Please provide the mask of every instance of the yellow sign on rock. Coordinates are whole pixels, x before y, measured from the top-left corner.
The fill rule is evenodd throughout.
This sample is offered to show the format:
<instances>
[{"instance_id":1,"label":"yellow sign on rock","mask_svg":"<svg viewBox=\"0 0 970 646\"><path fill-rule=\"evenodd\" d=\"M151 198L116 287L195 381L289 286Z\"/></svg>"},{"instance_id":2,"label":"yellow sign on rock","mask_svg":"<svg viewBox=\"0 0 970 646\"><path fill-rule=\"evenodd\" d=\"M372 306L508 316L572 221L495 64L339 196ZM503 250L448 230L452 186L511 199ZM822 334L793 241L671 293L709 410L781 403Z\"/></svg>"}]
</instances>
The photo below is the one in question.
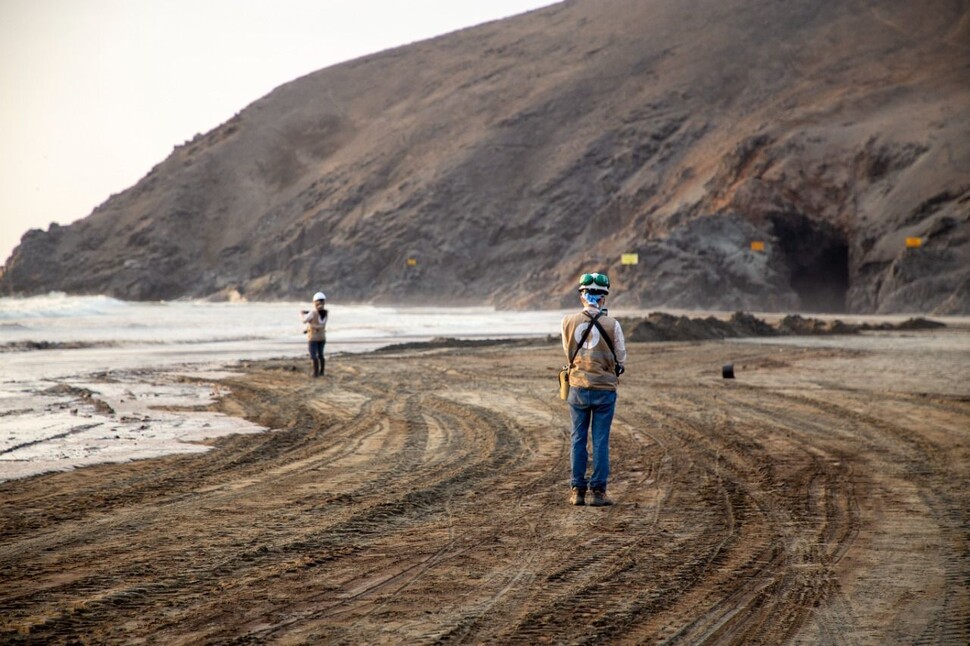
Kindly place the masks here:
<instances>
[{"instance_id":1,"label":"yellow sign on rock","mask_svg":"<svg viewBox=\"0 0 970 646\"><path fill-rule=\"evenodd\" d=\"M765 241L755 240L757 241L751 241L750 245L751 251L757 251L761 252L765 250Z\"/></svg>"},{"instance_id":2,"label":"yellow sign on rock","mask_svg":"<svg viewBox=\"0 0 970 646\"><path fill-rule=\"evenodd\" d=\"M906 237L905 244L906 248L918 248L922 246L922 238L918 237Z\"/></svg>"},{"instance_id":3,"label":"yellow sign on rock","mask_svg":"<svg viewBox=\"0 0 970 646\"><path fill-rule=\"evenodd\" d=\"M627 253L625 254L621 254L621 265L638 265L638 253Z\"/></svg>"},{"instance_id":4,"label":"yellow sign on rock","mask_svg":"<svg viewBox=\"0 0 970 646\"><path fill-rule=\"evenodd\" d=\"M406 262L407 266L411 267L415 267L418 263L416 258L408 258Z\"/></svg>"}]
</instances>

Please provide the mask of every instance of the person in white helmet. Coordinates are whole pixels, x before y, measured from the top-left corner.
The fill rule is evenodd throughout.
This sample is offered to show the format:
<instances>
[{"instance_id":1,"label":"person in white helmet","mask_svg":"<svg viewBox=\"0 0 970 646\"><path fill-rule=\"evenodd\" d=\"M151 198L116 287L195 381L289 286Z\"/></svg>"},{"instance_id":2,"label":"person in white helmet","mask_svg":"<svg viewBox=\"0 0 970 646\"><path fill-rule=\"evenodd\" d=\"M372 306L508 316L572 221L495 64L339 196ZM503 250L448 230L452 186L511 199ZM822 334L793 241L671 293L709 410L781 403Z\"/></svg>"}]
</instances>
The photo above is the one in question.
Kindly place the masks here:
<instances>
[{"instance_id":1,"label":"person in white helmet","mask_svg":"<svg viewBox=\"0 0 970 646\"><path fill-rule=\"evenodd\" d=\"M313 366L312 376L315 378L324 375L325 368L324 349L326 341L326 327L328 319L328 312L326 308L326 295L322 292L316 292L313 297L313 308L309 310L303 310L301 314L308 340L308 347Z\"/></svg>"},{"instance_id":2,"label":"person in white helmet","mask_svg":"<svg viewBox=\"0 0 970 646\"><path fill-rule=\"evenodd\" d=\"M567 401L570 407L572 425L571 434L571 493L570 502L574 505L586 505L587 485L592 491L591 506L604 506L613 504L606 494L607 481L610 473L609 437L616 404L618 377L623 372L627 354L620 322L606 314L605 304L611 283L606 274L586 273L580 277L579 290L583 311L565 316L562 322L562 345L568 361L570 390ZM592 473L587 481L587 465L590 458L586 439L591 436L592 449Z\"/></svg>"}]
</instances>

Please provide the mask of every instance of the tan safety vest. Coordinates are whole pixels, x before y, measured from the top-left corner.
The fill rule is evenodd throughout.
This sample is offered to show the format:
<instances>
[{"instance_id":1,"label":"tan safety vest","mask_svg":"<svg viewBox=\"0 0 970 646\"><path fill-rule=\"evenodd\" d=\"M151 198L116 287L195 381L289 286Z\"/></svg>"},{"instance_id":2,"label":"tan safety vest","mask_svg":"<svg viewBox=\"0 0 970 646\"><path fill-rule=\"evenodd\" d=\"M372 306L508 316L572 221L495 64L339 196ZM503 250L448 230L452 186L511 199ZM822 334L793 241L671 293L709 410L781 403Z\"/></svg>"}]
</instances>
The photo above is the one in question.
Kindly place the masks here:
<instances>
[{"instance_id":1,"label":"tan safety vest","mask_svg":"<svg viewBox=\"0 0 970 646\"><path fill-rule=\"evenodd\" d=\"M601 390L616 390L618 381L615 371L616 365L613 354L595 325L588 335L583 347L577 352L569 373L569 386ZM563 326L563 333L568 340L568 348L567 359L574 353L587 326L592 324L592 319L583 312L567 316ZM607 334L612 334L616 321L610 316L600 316L598 321Z\"/></svg>"}]
</instances>

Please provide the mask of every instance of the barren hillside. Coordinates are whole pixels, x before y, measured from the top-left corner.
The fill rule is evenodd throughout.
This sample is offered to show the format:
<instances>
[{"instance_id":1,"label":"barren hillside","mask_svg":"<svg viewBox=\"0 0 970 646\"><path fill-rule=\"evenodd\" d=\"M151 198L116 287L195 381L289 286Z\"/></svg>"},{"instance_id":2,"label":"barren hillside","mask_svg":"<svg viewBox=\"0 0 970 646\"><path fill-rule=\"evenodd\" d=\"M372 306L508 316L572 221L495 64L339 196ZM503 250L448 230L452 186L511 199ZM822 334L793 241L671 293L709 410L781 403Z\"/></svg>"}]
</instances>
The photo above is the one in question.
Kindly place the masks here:
<instances>
[{"instance_id":1,"label":"barren hillside","mask_svg":"<svg viewBox=\"0 0 970 646\"><path fill-rule=\"evenodd\" d=\"M886 312L970 313L970 2L963 0L790 0L575 0L322 70L282 86L214 130L179 146L142 180L73 225L29 232L7 263L0 293L105 293L128 299L219 297L237 292L250 299L303 298L321 287L337 301L488 303L501 307L541 307L573 302L572 283L582 269L610 270L616 281L614 305ZM639 253L639 265L620 265L622 253ZM918 238L921 246L907 249L906 238Z\"/></svg>"}]
</instances>

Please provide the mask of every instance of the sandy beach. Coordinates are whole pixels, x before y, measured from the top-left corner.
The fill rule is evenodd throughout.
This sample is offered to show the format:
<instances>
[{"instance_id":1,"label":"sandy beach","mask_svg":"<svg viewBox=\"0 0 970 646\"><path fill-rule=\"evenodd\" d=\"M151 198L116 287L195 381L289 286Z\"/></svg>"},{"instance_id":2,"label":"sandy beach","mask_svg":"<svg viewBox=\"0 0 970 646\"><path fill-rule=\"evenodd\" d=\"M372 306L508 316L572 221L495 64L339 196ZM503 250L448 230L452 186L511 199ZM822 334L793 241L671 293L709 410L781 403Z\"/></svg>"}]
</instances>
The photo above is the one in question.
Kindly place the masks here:
<instances>
[{"instance_id":1,"label":"sandy beach","mask_svg":"<svg viewBox=\"0 0 970 646\"><path fill-rule=\"evenodd\" d=\"M632 343L613 430L612 508L568 506L568 412L556 394L555 371L563 360L556 340L518 340L477 347L422 347L332 358L325 379L308 380L303 360L253 361L222 382L232 393L208 407L274 430L213 439L214 451L87 468L0 483L0 641L7 643L762 643L970 643L970 331L966 326L930 332L871 334L852 338ZM721 379L721 365L733 361L737 379Z\"/></svg>"}]
</instances>

